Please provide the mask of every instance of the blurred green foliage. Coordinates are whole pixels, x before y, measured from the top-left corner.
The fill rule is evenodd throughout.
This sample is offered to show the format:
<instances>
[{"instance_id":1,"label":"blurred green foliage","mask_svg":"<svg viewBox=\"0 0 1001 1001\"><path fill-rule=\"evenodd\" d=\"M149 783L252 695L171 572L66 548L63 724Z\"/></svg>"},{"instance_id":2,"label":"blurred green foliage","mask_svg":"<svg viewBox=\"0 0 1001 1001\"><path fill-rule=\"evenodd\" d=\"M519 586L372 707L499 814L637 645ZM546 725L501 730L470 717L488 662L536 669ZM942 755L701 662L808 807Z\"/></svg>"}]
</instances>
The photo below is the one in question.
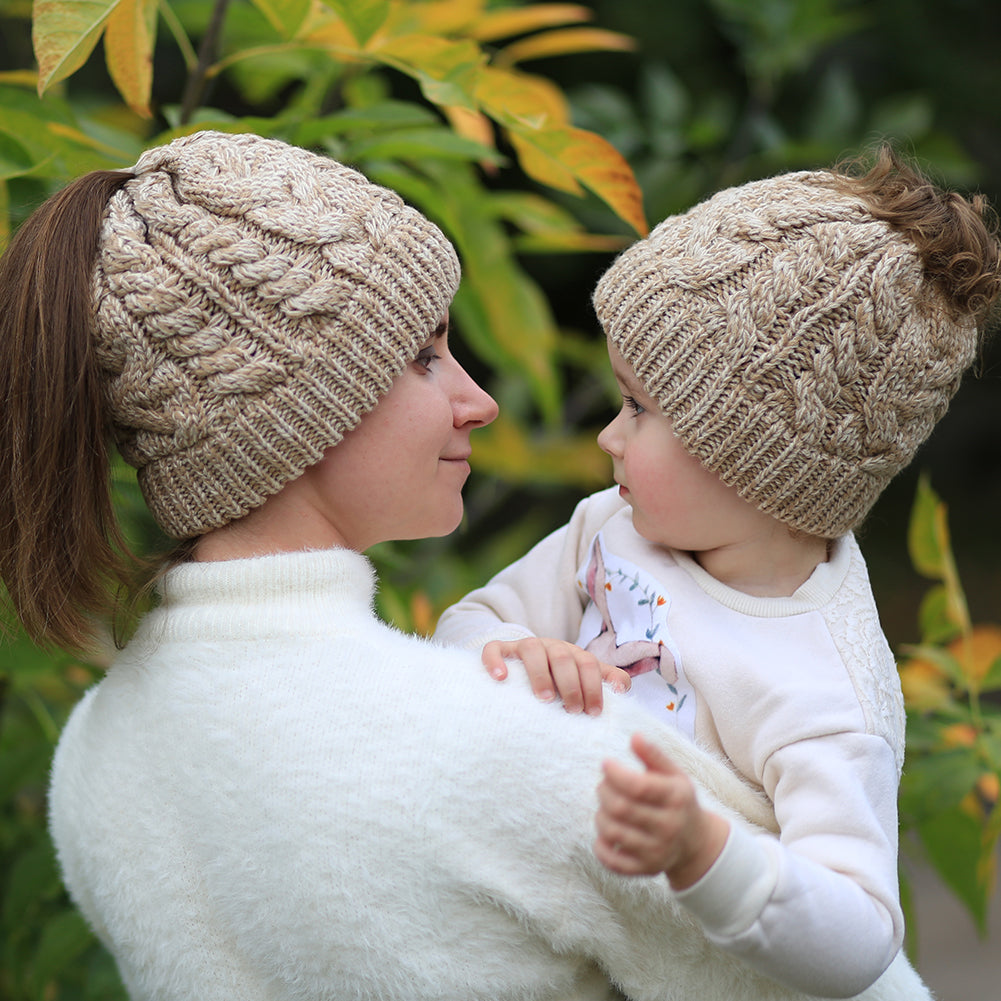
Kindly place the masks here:
<instances>
[{"instance_id":1,"label":"blurred green foliage","mask_svg":"<svg viewBox=\"0 0 1001 1001\"><path fill-rule=\"evenodd\" d=\"M987 907L997 878L998 846L1001 835L1001 700L1001 625L972 623L951 546L945 506L923 478L919 485L909 529L909 547L915 569L935 582L926 594L919 613L920 643L904 647L900 672L908 713L908 746L900 798L901 826L919 839L937 871L968 910L982 935L987 931Z\"/></svg>"},{"instance_id":2,"label":"blurred green foliage","mask_svg":"<svg viewBox=\"0 0 1001 1001\"><path fill-rule=\"evenodd\" d=\"M1001 187L1001 164L990 84L995 59L982 5L961 0L681 0L658 6L639 0L595 0L587 6L484 0L106 0L36 4L37 63L30 0L0 0L0 243L49 193L87 169L127 166L145 147L192 128L249 129L329 152L400 192L443 226L461 251L465 279L452 313L461 357L500 402L503 417L474 439L474 467L462 529L450 539L384 544L371 552L382 574L381 612L402 627L428 633L441 609L560 524L583 493L606 484L609 470L593 439L616 395L589 308L589 292L613 253L644 228L628 161L640 185L647 219L657 221L723 186L782 170L825 165L879 137L893 137L951 185ZM121 999L114 966L81 923L62 890L44 826L46 774L56 736L73 702L99 674L108 650L83 659L37 648L19 634L0 649L0 999ZM924 493L914 514L917 536L934 540L936 589L921 613L921 648L906 663L932 663L938 702L925 703L910 689L910 738L901 817L982 929L999 825L996 663L973 683L960 646L994 634L951 618L959 588L947 535L926 529L944 517ZM162 545L127 468L115 467L118 506L131 541L145 553ZM893 514L887 530L903 539L905 515ZM915 565L929 572L919 546ZM62 41L51 28L71 26Z\"/></svg>"}]
</instances>

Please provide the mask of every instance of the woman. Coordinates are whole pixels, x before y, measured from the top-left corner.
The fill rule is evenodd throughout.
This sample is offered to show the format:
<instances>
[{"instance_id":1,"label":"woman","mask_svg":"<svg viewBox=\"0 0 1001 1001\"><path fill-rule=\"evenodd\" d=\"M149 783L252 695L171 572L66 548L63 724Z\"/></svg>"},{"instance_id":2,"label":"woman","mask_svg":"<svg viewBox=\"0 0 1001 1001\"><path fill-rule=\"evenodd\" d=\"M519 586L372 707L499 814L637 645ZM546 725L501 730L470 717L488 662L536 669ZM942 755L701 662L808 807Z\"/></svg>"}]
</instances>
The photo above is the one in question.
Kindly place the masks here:
<instances>
[{"instance_id":1,"label":"woman","mask_svg":"<svg viewBox=\"0 0 1001 1001\"><path fill-rule=\"evenodd\" d=\"M0 497L0 571L23 622L41 639L80 641L101 604L104 577L119 570L106 484L106 433L132 464L159 526L185 544L159 585L160 599L104 678L76 708L59 743L52 776L51 827L67 886L138 999L532 999L800 997L711 942L727 915L706 915L656 879L626 880L603 868L592 854L594 794L603 758L627 759L630 735L641 727L699 781L706 797L734 824L774 825L764 805L727 770L648 721L627 700L611 700L598 720L534 701L525 684L495 685L472 656L399 634L374 618L374 573L361 551L381 540L447 533L459 523L471 431L493 420L496 408L447 350L447 310L460 276L453 249L437 228L396 197L341 165L272 140L201 132L146 153L131 172L90 175L51 200L23 227L2 264L4 398L11 401L0 457L12 474ZM902 959L864 996L882 1001L911 1001L928 996Z\"/></svg>"}]
</instances>

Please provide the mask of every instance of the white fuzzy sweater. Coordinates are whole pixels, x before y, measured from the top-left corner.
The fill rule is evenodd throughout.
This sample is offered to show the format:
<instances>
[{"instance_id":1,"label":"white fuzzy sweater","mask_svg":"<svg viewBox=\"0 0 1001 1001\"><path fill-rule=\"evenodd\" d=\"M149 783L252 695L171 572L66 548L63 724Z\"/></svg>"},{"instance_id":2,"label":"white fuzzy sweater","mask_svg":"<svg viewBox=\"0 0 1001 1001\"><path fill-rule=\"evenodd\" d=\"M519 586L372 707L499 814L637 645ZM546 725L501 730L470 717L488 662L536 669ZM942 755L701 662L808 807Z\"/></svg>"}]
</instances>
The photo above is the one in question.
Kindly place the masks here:
<instances>
[{"instance_id":1,"label":"white fuzzy sweater","mask_svg":"<svg viewBox=\"0 0 1001 1001\"><path fill-rule=\"evenodd\" d=\"M60 741L51 778L51 827L67 885L85 915L114 955L132 998L165 1001L488 999L608 999L619 989L633 999L793 1001L807 996L779 986L712 941L661 878L627 880L604 871L591 854L594 790L604 756L626 758L628 737L639 727L659 739L714 797L767 825L766 806L724 767L666 729L659 731L626 700L612 700L601 718L574 717L532 698L523 683L494 684L472 656L404 636L380 623L372 613L373 574L363 556L340 550L179 567L166 578L164 598L102 681L78 705ZM902 959L864 997L869 1001L921 1001L929 995Z\"/></svg>"}]
</instances>

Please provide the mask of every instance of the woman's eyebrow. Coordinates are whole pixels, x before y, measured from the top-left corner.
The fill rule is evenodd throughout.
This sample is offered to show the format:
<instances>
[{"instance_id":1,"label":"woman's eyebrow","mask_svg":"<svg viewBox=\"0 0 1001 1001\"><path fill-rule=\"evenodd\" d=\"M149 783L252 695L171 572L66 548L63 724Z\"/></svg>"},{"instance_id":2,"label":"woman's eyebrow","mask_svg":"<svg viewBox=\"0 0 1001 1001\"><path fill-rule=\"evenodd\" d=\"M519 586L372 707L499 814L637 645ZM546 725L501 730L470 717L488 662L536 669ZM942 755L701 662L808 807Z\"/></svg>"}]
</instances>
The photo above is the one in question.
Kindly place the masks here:
<instances>
[{"instance_id":1,"label":"woman's eyebrow","mask_svg":"<svg viewBox=\"0 0 1001 1001\"><path fill-rule=\"evenodd\" d=\"M438 324L434 331L432 336L437 339L448 333L449 325L449 319L446 315Z\"/></svg>"}]
</instances>

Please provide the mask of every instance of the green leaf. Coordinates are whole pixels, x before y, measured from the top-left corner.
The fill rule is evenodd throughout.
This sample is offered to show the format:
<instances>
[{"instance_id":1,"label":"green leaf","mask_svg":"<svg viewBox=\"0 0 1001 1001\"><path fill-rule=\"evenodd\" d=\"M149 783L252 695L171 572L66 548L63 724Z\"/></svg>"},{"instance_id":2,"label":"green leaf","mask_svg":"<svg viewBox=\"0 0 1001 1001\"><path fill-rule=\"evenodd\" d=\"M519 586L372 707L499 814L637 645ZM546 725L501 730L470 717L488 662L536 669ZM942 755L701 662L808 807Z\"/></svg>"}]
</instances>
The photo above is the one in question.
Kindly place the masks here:
<instances>
[{"instance_id":1,"label":"green leaf","mask_svg":"<svg viewBox=\"0 0 1001 1001\"><path fill-rule=\"evenodd\" d=\"M1001 656L998 656L991 664L984 676L980 681L979 688L980 692L989 692L1001 690Z\"/></svg>"},{"instance_id":2,"label":"green leaf","mask_svg":"<svg viewBox=\"0 0 1001 1001\"><path fill-rule=\"evenodd\" d=\"M982 767L974 748L961 747L947 750L939 750L915 760L908 760L902 777L900 803L901 814L920 824L940 815L948 814L958 809L961 802L974 786L982 771Z\"/></svg>"},{"instance_id":3,"label":"green leaf","mask_svg":"<svg viewBox=\"0 0 1001 1001\"><path fill-rule=\"evenodd\" d=\"M951 548L946 509L932 489L925 475L919 481L908 530L908 547L915 568L925 576L941 581L944 591L944 601L939 607L940 618L933 623L937 632L941 629L943 621L952 623L959 632L968 632L971 627L966 599L961 586Z\"/></svg>"},{"instance_id":4,"label":"green leaf","mask_svg":"<svg viewBox=\"0 0 1001 1001\"><path fill-rule=\"evenodd\" d=\"M6 888L2 903L2 918L4 928L12 928L36 912L41 902L55 898L61 890L60 877L49 839L44 836L26 851L14 859L6 878Z\"/></svg>"},{"instance_id":5,"label":"green leaf","mask_svg":"<svg viewBox=\"0 0 1001 1001\"><path fill-rule=\"evenodd\" d=\"M934 585L923 597L919 611L919 627L923 642L927 644L935 644L947 642L962 633L959 625L954 621L949 603L948 593L944 585Z\"/></svg>"},{"instance_id":6,"label":"green leaf","mask_svg":"<svg viewBox=\"0 0 1001 1001\"><path fill-rule=\"evenodd\" d=\"M554 232L569 233L580 232L582 227L578 220L563 207L534 193L508 191L493 193L491 201L496 214L526 232L537 233L549 233Z\"/></svg>"},{"instance_id":7,"label":"green leaf","mask_svg":"<svg viewBox=\"0 0 1001 1001\"><path fill-rule=\"evenodd\" d=\"M299 124L296 128L296 139L301 145L313 146L330 136L378 133L388 130L426 127L440 123L439 117L428 108L411 102L388 100L360 108L351 108L333 115L322 116Z\"/></svg>"},{"instance_id":8,"label":"green leaf","mask_svg":"<svg viewBox=\"0 0 1001 1001\"><path fill-rule=\"evenodd\" d=\"M324 3L338 14L348 28L360 47L364 47L374 34L384 23L389 13L390 7L388 0L323 0Z\"/></svg>"},{"instance_id":9,"label":"green leaf","mask_svg":"<svg viewBox=\"0 0 1001 1001\"><path fill-rule=\"evenodd\" d=\"M917 832L928 853L930 861L937 872L968 910L981 936L986 934L987 906L992 885L988 874L990 859L983 859L983 838L981 824L963 810L958 808L938 813L917 824Z\"/></svg>"},{"instance_id":10,"label":"green leaf","mask_svg":"<svg viewBox=\"0 0 1001 1001\"><path fill-rule=\"evenodd\" d=\"M423 165L432 178L423 178L407 170L376 163L366 165L366 172L413 202L440 225L455 243L463 264L463 280L451 309L464 339L482 360L500 372L527 382L547 422L555 423L559 416L559 391L555 367L556 329L546 296L516 262L510 239L491 206L491 197L468 164L441 161Z\"/></svg>"},{"instance_id":11,"label":"green leaf","mask_svg":"<svg viewBox=\"0 0 1001 1001\"><path fill-rule=\"evenodd\" d=\"M255 5L284 39L292 40L304 22L311 9L311 0L251 0Z\"/></svg>"},{"instance_id":12,"label":"green leaf","mask_svg":"<svg viewBox=\"0 0 1001 1001\"><path fill-rule=\"evenodd\" d=\"M85 133L66 103L51 94L42 100L32 93L17 88L0 86L0 135L8 136L25 150L32 164L29 173L34 177L54 179L62 183L89 170L118 168L134 161L137 142L133 148L119 149L92 136L101 134L88 121Z\"/></svg>"},{"instance_id":13,"label":"green leaf","mask_svg":"<svg viewBox=\"0 0 1001 1001\"><path fill-rule=\"evenodd\" d=\"M33 11L32 38L39 69L38 93L42 94L51 85L69 76L85 62L93 50L112 12L121 0L35 0Z\"/></svg>"},{"instance_id":14,"label":"green leaf","mask_svg":"<svg viewBox=\"0 0 1001 1001\"><path fill-rule=\"evenodd\" d=\"M30 173L37 165L25 147L14 137L5 133L0 133L0 179L4 180Z\"/></svg>"},{"instance_id":15,"label":"green leaf","mask_svg":"<svg viewBox=\"0 0 1001 1001\"><path fill-rule=\"evenodd\" d=\"M353 142L346 147L347 159L380 158L411 160L430 158L488 163L499 165L505 163L505 158L495 150L482 144L458 135L447 128L433 128L409 129L392 133L386 133Z\"/></svg>"},{"instance_id":16,"label":"green leaf","mask_svg":"<svg viewBox=\"0 0 1001 1001\"><path fill-rule=\"evenodd\" d=\"M414 78L418 82L425 97L436 105L455 105L477 111L475 95L480 70L487 58L475 43L468 40L454 41L438 37L421 35L408 35L388 40L369 53L374 58Z\"/></svg>"},{"instance_id":17,"label":"green leaf","mask_svg":"<svg viewBox=\"0 0 1001 1001\"><path fill-rule=\"evenodd\" d=\"M94 936L81 915L76 910L65 910L48 922L44 928L33 961L32 978L37 990L41 991L86 950L94 940Z\"/></svg>"},{"instance_id":18,"label":"green leaf","mask_svg":"<svg viewBox=\"0 0 1001 1001\"><path fill-rule=\"evenodd\" d=\"M7 748L0 758L0 801L9 802L20 788L30 781L36 781L45 775L51 748L48 744L41 741L23 746Z\"/></svg>"},{"instance_id":19,"label":"green leaf","mask_svg":"<svg viewBox=\"0 0 1001 1001\"><path fill-rule=\"evenodd\" d=\"M920 476L908 530L908 547L913 566L924 576L941 580L945 574L945 550L948 546L948 530L945 523L943 507L926 476Z\"/></svg>"}]
</instances>

